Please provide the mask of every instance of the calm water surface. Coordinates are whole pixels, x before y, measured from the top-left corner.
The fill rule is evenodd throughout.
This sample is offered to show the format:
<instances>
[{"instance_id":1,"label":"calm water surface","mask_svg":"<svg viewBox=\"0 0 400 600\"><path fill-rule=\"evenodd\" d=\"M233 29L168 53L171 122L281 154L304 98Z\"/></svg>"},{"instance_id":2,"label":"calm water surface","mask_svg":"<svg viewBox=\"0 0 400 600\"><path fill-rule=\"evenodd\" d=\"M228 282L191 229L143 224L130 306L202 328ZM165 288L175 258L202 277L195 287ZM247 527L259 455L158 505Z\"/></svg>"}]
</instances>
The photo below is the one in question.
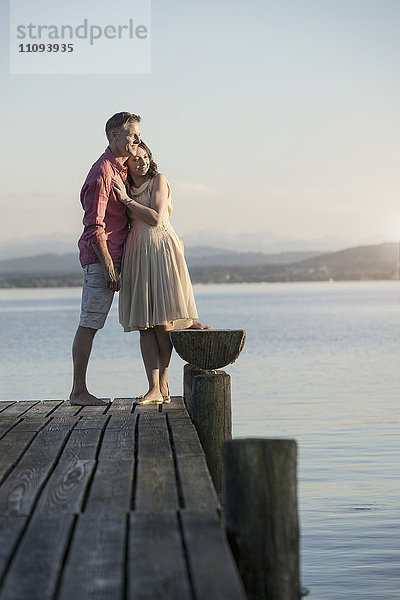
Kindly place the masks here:
<instances>
[{"instance_id":1,"label":"calm water surface","mask_svg":"<svg viewBox=\"0 0 400 600\"><path fill-rule=\"evenodd\" d=\"M310 591L311 598L322 600L363 599L400 600L399 399L399 286L397 282L347 282L343 283L263 284L197 286L195 290L200 319L219 328L244 328L247 332L246 346L238 362L227 368L232 377L234 436L294 437L299 445L299 495L302 536L302 582ZM66 399L71 381L70 348L77 323L80 301L80 289L39 289L35 290L0 290L1 383L0 400ZM91 392L104 397L133 396L146 391L146 381L138 349L138 333L124 334L117 321L117 306L115 302L105 328L96 337L88 375ZM173 394L182 394L182 362L175 354L171 369L171 389Z\"/></svg>"}]
</instances>

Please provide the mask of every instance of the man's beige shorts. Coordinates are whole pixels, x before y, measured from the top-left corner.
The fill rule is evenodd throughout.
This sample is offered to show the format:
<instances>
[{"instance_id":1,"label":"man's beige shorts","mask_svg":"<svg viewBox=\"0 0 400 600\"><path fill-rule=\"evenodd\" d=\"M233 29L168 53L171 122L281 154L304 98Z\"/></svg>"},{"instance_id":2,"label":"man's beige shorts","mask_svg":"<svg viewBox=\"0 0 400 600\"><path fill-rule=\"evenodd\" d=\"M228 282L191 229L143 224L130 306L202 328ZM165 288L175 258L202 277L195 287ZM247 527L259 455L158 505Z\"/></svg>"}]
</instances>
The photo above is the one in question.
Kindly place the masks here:
<instances>
[{"instance_id":1,"label":"man's beige shorts","mask_svg":"<svg viewBox=\"0 0 400 600\"><path fill-rule=\"evenodd\" d=\"M104 327L105 322L113 301L114 291L107 288L103 266L99 263L92 264L83 266L84 274L84 283L82 293L82 297L80 321L79 326L96 329L100 329Z\"/></svg>"}]
</instances>

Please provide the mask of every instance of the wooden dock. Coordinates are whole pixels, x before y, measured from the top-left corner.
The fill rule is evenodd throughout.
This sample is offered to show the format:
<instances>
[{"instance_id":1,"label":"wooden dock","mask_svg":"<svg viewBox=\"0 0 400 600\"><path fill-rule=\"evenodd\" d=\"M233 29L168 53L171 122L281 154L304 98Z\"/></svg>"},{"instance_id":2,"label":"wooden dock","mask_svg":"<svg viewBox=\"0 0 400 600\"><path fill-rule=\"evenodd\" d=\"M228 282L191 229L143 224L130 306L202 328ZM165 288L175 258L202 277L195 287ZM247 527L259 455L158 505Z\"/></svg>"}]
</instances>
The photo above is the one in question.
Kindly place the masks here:
<instances>
[{"instance_id":1,"label":"wooden dock","mask_svg":"<svg viewBox=\"0 0 400 600\"><path fill-rule=\"evenodd\" d=\"M204 454L195 429L180 397L174 397L170 405L135 407L132 399L117 399L106 407L72 407L68 402L52 401L0 402L0 600L156 600L244 600L246 596L220 521L221 508L206 465Z\"/></svg>"}]
</instances>

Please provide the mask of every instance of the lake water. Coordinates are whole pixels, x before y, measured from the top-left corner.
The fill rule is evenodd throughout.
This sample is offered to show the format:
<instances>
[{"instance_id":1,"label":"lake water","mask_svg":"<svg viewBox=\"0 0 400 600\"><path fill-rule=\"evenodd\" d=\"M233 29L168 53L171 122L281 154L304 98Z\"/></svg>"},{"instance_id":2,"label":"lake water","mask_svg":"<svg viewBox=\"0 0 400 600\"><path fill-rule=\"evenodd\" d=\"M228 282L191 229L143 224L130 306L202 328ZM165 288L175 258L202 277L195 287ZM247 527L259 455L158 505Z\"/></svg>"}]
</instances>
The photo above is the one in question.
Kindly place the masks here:
<instances>
[{"instance_id":1,"label":"lake water","mask_svg":"<svg viewBox=\"0 0 400 600\"><path fill-rule=\"evenodd\" d=\"M299 497L301 534L302 584L310 590L310 597L320 600L400 600L400 461L399 286L398 282L347 282L343 283L304 283L195 286L195 292L201 320L218 328L244 328L247 332L246 345L238 361L226 369L232 376L234 436L290 437L297 439L299 452ZM0 400L66 399L71 383L70 347L79 315L80 289L39 289L35 290L0 290L1 380ZM137 333L124 334L117 321L117 306L115 302L105 328L96 336L88 376L90 391L102 397L135 396L146 391L146 381L139 353ZM182 361L175 354L171 367L171 393L182 394Z\"/></svg>"}]
</instances>

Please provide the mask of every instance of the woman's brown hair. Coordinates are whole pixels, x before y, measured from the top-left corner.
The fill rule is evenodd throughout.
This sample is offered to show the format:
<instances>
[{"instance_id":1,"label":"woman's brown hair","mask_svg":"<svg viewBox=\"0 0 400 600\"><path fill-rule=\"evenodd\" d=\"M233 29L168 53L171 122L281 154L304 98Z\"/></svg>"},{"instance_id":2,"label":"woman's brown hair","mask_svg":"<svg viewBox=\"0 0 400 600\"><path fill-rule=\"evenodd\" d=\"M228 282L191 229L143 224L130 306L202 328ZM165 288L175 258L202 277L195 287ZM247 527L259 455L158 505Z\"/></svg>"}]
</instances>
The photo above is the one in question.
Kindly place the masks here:
<instances>
[{"instance_id":1,"label":"woman's brown hair","mask_svg":"<svg viewBox=\"0 0 400 600\"><path fill-rule=\"evenodd\" d=\"M148 156L150 161L150 165L149 167L148 174L150 178L154 178L158 173L158 169L157 165L153 159L153 156L151 151L149 147L142 141L137 146L143 149L144 149Z\"/></svg>"}]
</instances>

